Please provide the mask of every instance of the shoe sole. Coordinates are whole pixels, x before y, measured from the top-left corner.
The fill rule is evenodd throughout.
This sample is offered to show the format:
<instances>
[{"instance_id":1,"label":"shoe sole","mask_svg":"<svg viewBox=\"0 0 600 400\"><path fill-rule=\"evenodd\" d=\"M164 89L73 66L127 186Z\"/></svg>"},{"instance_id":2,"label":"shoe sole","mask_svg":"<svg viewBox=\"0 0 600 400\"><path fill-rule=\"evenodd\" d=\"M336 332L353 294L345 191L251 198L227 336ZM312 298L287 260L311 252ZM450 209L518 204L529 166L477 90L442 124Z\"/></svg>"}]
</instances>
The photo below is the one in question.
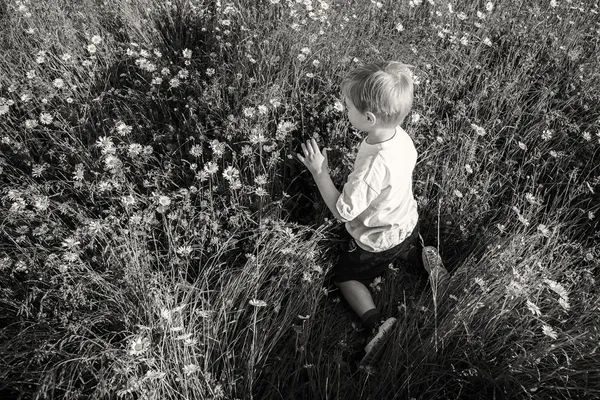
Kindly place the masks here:
<instances>
[{"instance_id":1,"label":"shoe sole","mask_svg":"<svg viewBox=\"0 0 600 400\"><path fill-rule=\"evenodd\" d=\"M392 334L393 328L397 321L396 319L389 319L382 325L383 333L378 341L374 343L370 350L365 355L360 361L360 365L367 365L379 358L381 354L383 349L389 340ZM387 322L391 320L393 322Z\"/></svg>"}]
</instances>

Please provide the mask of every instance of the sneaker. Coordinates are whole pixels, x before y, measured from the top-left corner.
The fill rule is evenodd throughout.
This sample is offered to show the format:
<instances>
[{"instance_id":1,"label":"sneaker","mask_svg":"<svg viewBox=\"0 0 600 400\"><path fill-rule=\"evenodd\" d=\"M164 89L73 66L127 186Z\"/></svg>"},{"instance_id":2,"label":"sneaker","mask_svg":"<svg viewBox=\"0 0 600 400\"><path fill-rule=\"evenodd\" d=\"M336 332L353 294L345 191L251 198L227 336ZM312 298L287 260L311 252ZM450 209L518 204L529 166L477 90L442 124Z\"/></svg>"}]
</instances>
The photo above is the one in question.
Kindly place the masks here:
<instances>
[{"instance_id":1,"label":"sneaker","mask_svg":"<svg viewBox=\"0 0 600 400\"><path fill-rule=\"evenodd\" d=\"M377 327L374 328L372 334L368 337L365 349L365 355L360 362L361 365L368 364L376 359L379 355L385 344L391 336L392 330L397 320L396 318L390 317Z\"/></svg>"},{"instance_id":2,"label":"sneaker","mask_svg":"<svg viewBox=\"0 0 600 400\"><path fill-rule=\"evenodd\" d=\"M436 248L431 246L425 246L422 251L422 258L424 267L429 275L430 283L435 295L442 294L447 287L449 279L449 274L443 264L440 256Z\"/></svg>"}]
</instances>

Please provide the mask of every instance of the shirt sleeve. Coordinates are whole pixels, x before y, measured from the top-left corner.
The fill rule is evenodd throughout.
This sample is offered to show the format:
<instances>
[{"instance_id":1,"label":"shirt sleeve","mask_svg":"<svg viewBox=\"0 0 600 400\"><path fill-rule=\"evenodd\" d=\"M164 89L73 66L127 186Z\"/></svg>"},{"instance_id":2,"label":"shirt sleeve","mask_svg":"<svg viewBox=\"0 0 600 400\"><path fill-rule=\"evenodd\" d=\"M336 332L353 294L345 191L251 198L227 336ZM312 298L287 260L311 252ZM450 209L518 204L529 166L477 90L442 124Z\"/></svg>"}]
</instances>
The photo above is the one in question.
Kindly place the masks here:
<instances>
[{"instance_id":1,"label":"shirt sleeve","mask_svg":"<svg viewBox=\"0 0 600 400\"><path fill-rule=\"evenodd\" d=\"M344 222L351 221L367 209L372 202L379 196L386 176L385 169L378 157L373 157L367 164L366 169L362 170L361 169L355 170L350 174L336 203L336 208Z\"/></svg>"}]
</instances>

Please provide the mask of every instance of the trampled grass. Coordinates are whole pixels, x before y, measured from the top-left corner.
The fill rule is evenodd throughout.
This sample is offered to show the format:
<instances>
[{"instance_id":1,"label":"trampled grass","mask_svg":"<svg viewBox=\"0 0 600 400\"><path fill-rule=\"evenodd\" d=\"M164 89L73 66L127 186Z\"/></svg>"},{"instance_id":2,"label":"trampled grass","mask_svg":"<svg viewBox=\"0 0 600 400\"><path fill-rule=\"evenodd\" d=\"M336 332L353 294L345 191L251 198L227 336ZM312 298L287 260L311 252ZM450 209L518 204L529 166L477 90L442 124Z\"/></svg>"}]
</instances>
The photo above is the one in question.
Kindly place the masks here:
<instances>
[{"instance_id":1,"label":"trampled grass","mask_svg":"<svg viewBox=\"0 0 600 400\"><path fill-rule=\"evenodd\" d=\"M144 0L109 2L11 1L0 4L0 365L1 398L263 399L296 398L516 399L595 398L600 397L598 247L600 116L599 5L574 0L485 2L296 0L163 2ZM413 182L426 243L437 246L453 276L446 301L434 307L425 275L400 262L372 286L376 303L400 321L378 369L362 370L355 365L364 337L360 323L327 279L343 227L332 219L309 174L295 158L300 142L312 136L328 147L333 179L339 190L350 170L361 134L349 127L338 93L342 76L360 62L395 59L415 66L415 104L405 126L420 154Z\"/></svg>"}]
</instances>

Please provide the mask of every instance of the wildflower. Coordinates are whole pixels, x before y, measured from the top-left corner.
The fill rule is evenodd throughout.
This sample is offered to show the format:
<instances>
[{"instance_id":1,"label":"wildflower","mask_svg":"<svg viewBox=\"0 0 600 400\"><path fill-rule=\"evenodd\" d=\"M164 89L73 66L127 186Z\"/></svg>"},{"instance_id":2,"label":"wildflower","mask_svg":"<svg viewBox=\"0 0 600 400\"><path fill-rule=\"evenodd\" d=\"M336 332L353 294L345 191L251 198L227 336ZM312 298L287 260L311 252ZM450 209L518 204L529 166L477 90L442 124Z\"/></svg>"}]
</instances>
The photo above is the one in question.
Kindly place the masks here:
<instances>
[{"instance_id":1,"label":"wildflower","mask_svg":"<svg viewBox=\"0 0 600 400\"><path fill-rule=\"evenodd\" d=\"M398 22L395 26L395 29L398 31L396 32L401 32L405 29L402 23Z\"/></svg>"},{"instance_id":2,"label":"wildflower","mask_svg":"<svg viewBox=\"0 0 600 400\"><path fill-rule=\"evenodd\" d=\"M9 109L9 106L5 104L1 104L3 105L0 105L0 115L4 115L4 114L8 113Z\"/></svg>"},{"instance_id":3,"label":"wildflower","mask_svg":"<svg viewBox=\"0 0 600 400\"><path fill-rule=\"evenodd\" d=\"M162 57L162 53L157 49L154 49L153 52L157 58L161 58Z\"/></svg>"},{"instance_id":4,"label":"wildflower","mask_svg":"<svg viewBox=\"0 0 600 400\"><path fill-rule=\"evenodd\" d=\"M537 229L543 236L548 237L550 236L550 231L547 227L547 226L543 224L539 224L537 228Z\"/></svg>"},{"instance_id":5,"label":"wildflower","mask_svg":"<svg viewBox=\"0 0 600 400\"><path fill-rule=\"evenodd\" d=\"M558 301L561 307L566 311L567 311L570 309L570 305L568 301L568 299L564 298L561 297Z\"/></svg>"},{"instance_id":6,"label":"wildflower","mask_svg":"<svg viewBox=\"0 0 600 400\"><path fill-rule=\"evenodd\" d=\"M587 141L591 141L591 135L590 133L586 131L587 132L583 132L582 137Z\"/></svg>"},{"instance_id":7,"label":"wildflower","mask_svg":"<svg viewBox=\"0 0 600 400\"><path fill-rule=\"evenodd\" d=\"M243 109L244 116L248 118L252 118L255 114L255 111L253 107L247 107Z\"/></svg>"},{"instance_id":8,"label":"wildflower","mask_svg":"<svg viewBox=\"0 0 600 400\"><path fill-rule=\"evenodd\" d=\"M550 289L560 296L561 298L568 299L568 293L566 289L559 283L550 279L545 278L547 279L544 279L544 283L546 283Z\"/></svg>"},{"instance_id":9,"label":"wildflower","mask_svg":"<svg viewBox=\"0 0 600 400\"><path fill-rule=\"evenodd\" d=\"M534 195L530 193L526 193L525 196L525 198L530 204L535 205L541 205L541 203Z\"/></svg>"},{"instance_id":10,"label":"wildflower","mask_svg":"<svg viewBox=\"0 0 600 400\"><path fill-rule=\"evenodd\" d=\"M522 143L524 142L519 141L518 144L519 147L523 150L527 150L527 148L526 144Z\"/></svg>"},{"instance_id":11,"label":"wildflower","mask_svg":"<svg viewBox=\"0 0 600 400\"><path fill-rule=\"evenodd\" d=\"M259 187L255 189L255 194L259 196L259 197L263 197L268 195L268 192L264 189L265 188Z\"/></svg>"},{"instance_id":12,"label":"wildflower","mask_svg":"<svg viewBox=\"0 0 600 400\"><path fill-rule=\"evenodd\" d=\"M411 119L412 123L417 123L420 119L421 118L420 114L416 113L413 113Z\"/></svg>"},{"instance_id":13,"label":"wildflower","mask_svg":"<svg viewBox=\"0 0 600 400\"><path fill-rule=\"evenodd\" d=\"M36 71L34 70L29 70L26 74L27 79L31 80L35 78L36 76Z\"/></svg>"},{"instance_id":14,"label":"wildflower","mask_svg":"<svg viewBox=\"0 0 600 400\"><path fill-rule=\"evenodd\" d=\"M263 105L259 105L258 108L259 113L262 115L263 115L267 114L268 110L268 108L267 107Z\"/></svg>"},{"instance_id":15,"label":"wildflower","mask_svg":"<svg viewBox=\"0 0 600 400\"><path fill-rule=\"evenodd\" d=\"M122 121L118 121L115 127L118 134L122 135L121 136L131 133L132 129L132 127L126 124Z\"/></svg>"},{"instance_id":16,"label":"wildflower","mask_svg":"<svg viewBox=\"0 0 600 400\"><path fill-rule=\"evenodd\" d=\"M187 245L185 246L179 246L176 251L177 253L183 256L188 256L190 253L191 255L192 250L191 246Z\"/></svg>"},{"instance_id":17,"label":"wildflower","mask_svg":"<svg viewBox=\"0 0 600 400\"><path fill-rule=\"evenodd\" d=\"M553 131L549 129L547 129L543 131L541 136L543 140L547 141L551 139L553 134Z\"/></svg>"},{"instance_id":18,"label":"wildflower","mask_svg":"<svg viewBox=\"0 0 600 400\"><path fill-rule=\"evenodd\" d=\"M529 226L530 225L529 220L526 219L526 218L519 214L518 216L518 220L525 226Z\"/></svg>"},{"instance_id":19,"label":"wildflower","mask_svg":"<svg viewBox=\"0 0 600 400\"><path fill-rule=\"evenodd\" d=\"M264 135L263 131L258 128L253 128L250 133L249 140L252 144L260 144L264 143L268 140L267 139Z\"/></svg>"},{"instance_id":20,"label":"wildflower","mask_svg":"<svg viewBox=\"0 0 600 400\"><path fill-rule=\"evenodd\" d=\"M487 291L487 287L486 283L482 278L478 277L476 277L475 279L474 277L474 282L480 287L482 291L486 292Z\"/></svg>"},{"instance_id":21,"label":"wildflower","mask_svg":"<svg viewBox=\"0 0 600 400\"><path fill-rule=\"evenodd\" d=\"M466 20L467 19L467 15L463 12L459 12L456 17L462 21Z\"/></svg>"},{"instance_id":22,"label":"wildflower","mask_svg":"<svg viewBox=\"0 0 600 400\"><path fill-rule=\"evenodd\" d=\"M172 88L176 88L180 86L180 80L177 78L172 78L169 82L169 86Z\"/></svg>"},{"instance_id":23,"label":"wildflower","mask_svg":"<svg viewBox=\"0 0 600 400\"><path fill-rule=\"evenodd\" d=\"M307 55L311 53L311 52L310 48L306 47L305 47L301 49L301 53Z\"/></svg>"},{"instance_id":24,"label":"wildflower","mask_svg":"<svg viewBox=\"0 0 600 400\"><path fill-rule=\"evenodd\" d=\"M87 46L87 50L91 53L93 54L96 53L97 49L95 45L94 44L90 44Z\"/></svg>"},{"instance_id":25,"label":"wildflower","mask_svg":"<svg viewBox=\"0 0 600 400\"><path fill-rule=\"evenodd\" d=\"M128 153L131 158L138 156L143 150L143 148L141 144L135 143L131 143L128 148Z\"/></svg>"},{"instance_id":26,"label":"wildflower","mask_svg":"<svg viewBox=\"0 0 600 400\"><path fill-rule=\"evenodd\" d=\"M487 134L486 133L485 129L477 125L472 123L471 126L471 128L473 128L479 136L483 136Z\"/></svg>"},{"instance_id":27,"label":"wildflower","mask_svg":"<svg viewBox=\"0 0 600 400\"><path fill-rule=\"evenodd\" d=\"M186 376L189 376L199 371L200 371L200 367L194 364L188 364L184 366L183 371Z\"/></svg>"},{"instance_id":28,"label":"wildflower","mask_svg":"<svg viewBox=\"0 0 600 400\"><path fill-rule=\"evenodd\" d=\"M488 13L491 13L492 12L494 8L494 4L490 1L486 3L486 11L487 9Z\"/></svg>"},{"instance_id":29,"label":"wildflower","mask_svg":"<svg viewBox=\"0 0 600 400\"><path fill-rule=\"evenodd\" d=\"M129 354L134 356L139 355L147 351L149 347L149 339L145 337L138 336L138 337L131 341L130 344Z\"/></svg>"},{"instance_id":30,"label":"wildflower","mask_svg":"<svg viewBox=\"0 0 600 400\"><path fill-rule=\"evenodd\" d=\"M197 173L196 172L195 178L199 180L200 182L204 182L208 179L209 175L207 171L203 170L202 170Z\"/></svg>"},{"instance_id":31,"label":"wildflower","mask_svg":"<svg viewBox=\"0 0 600 400\"><path fill-rule=\"evenodd\" d=\"M45 125L50 125L48 124L52 123L53 119L52 115L44 112L40 114L40 122Z\"/></svg>"},{"instance_id":32,"label":"wildflower","mask_svg":"<svg viewBox=\"0 0 600 400\"><path fill-rule=\"evenodd\" d=\"M266 184L268 182L267 179L266 175L262 174L255 177L255 182L256 184L261 186Z\"/></svg>"},{"instance_id":33,"label":"wildflower","mask_svg":"<svg viewBox=\"0 0 600 400\"><path fill-rule=\"evenodd\" d=\"M556 0L551 0L550 3L550 7L555 8L559 5L558 4Z\"/></svg>"},{"instance_id":34,"label":"wildflower","mask_svg":"<svg viewBox=\"0 0 600 400\"><path fill-rule=\"evenodd\" d=\"M511 280L511 282L507 285L506 289L508 294L514 297L518 297L524 293L524 287L519 283L513 280Z\"/></svg>"},{"instance_id":35,"label":"wildflower","mask_svg":"<svg viewBox=\"0 0 600 400\"><path fill-rule=\"evenodd\" d=\"M222 174L223 177L230 182L235 179L239 176L239 171L235 168L231 166L228 166L224 171Z\"/></svg>"},{"instance_id":36,"label":"wildflower","mask_svg":"<svg viewBox=\"0 0 600 400\"><path fill-rule=\"evenodd\" d=\"M35 199L34 207L40 211L44 211L48 209L49 205L49 198L46 196L36 196ZM79 243L78 241L77 244Z\"/></svg>"},{"instance_id":37,"label":"wildflower","mask_svg":"<svg viewBox=\"0 0 600 400\"><path fill-rule=\"evenodd\" d=\"M258 308L261 307L266 307L267 305L267 303L265 301L256 299L251 299L249 302L249 304L253 306Z\"/></svg>"},{"instance_id":38,"label":"wildflower","mask_svg":"<svg viewBox=\"0 0 600 400\"><path fill-rule=\"evenodd\" d=\"M53 81L53 85L57 88L63 88L64 86L64 81L62 79L58 78Z\"/></svg>"},{"instance_id":39,"label":"wildflower","mask_svg":"<svg viewBox=\"0 0 600 400\"><path fill-rule=\"evenodd\" d=\"M217 158L219 158L224 154L226 145L225 143L220 142L216 139L214 139L211 143L210 145L213 152L213 156Z\"/></svg>"},{"instance_id":40,"label":"wildflower","mask_svg":"<svg viewBox=\"0 0 600 400\"><path fill-rule=\"evenodd\" d=\"M42 64L46 61L45 54L43 51L39 51L36 57L36 61L38 64Z\"/></svg>"},{"instance_id":41,"label":"wildflower","mask_svg":"<svg viewBox=\"0 0 600 400\"><path fill-rule=\"evenodd\" d=\"M122 196L121 200L124 206L126 207L135 205L136 201L135 197L132 195Z\"/></svg>"},{"instance_id":42,"label":"wildflower","mask_svg":"<svg viewBox=\"0 0 600 400\"><path fill-rule=\"evenodd\" d=\"M185 79L189 77L189 71L185 69L183 69L178 72L177 77L180 79Z\"/></svg>"},{"instance_id":43,"label":"wildflower","mask_svg":"<svg viewBox=\"0 0 600 400\"><path fill-rule=\"evenodd\" d=\"M482 20L486 18L486 15L480 11L478 9L477 13L477 17Z\"/></svg>"},{"instance_id":44,"label":"wildflower","mask_svg":"<svg viewBox=\"0 0 600 400\"><path fill-rule=\"evenodd\" d=\"M102 42L102 38L98 35L94 35L91 39L91 42L96 45L98 45Z\"/></svg>"},{"instance_id":45,"label":"wildflower","mask_svg":"<svg viewBox=\"0 0 600 400\"><path fill-rule=\"evenodd\" d=\"M453 192L456 197L461 198L463 197L463 195L459 190L455 189L454 192Z\"/></svg>"},{"instance_id":46,"label":"wildflower","mask_svg":"<svg viewBox=\"0 0 600 400\"><path fill-rule=\"evenodd\" d=\"M548 325L544 324L542 328L543 333L547 336L553 338L551 339L556 339L558 335L554 329Z\"/></svg>"},{"instance_id":47,"label":"wildflower","mask_svg":"<svg viewBox=\"0 0 600 400\"><path fill-rule=\"evenodd\" d=\"M215 73L215 69L211 68L207 68L206 73L206 75L210 77L214 75Z\"/></svg>"},{"instance_id":48,"label":"wildflower","mask_svg":"<svg viewBox=\"0 0 600 400\"><path fill-rule=\"evenodd\" d=\"M192 52L191 50L186 48L182 51L184 59L185 58L190 59L192 56Z\"/></svg>"},{"instance_id":49,"label":"wildflower","mask_svg":"<svg viewBox=\"0 0 600 400\"><path fill-rule=\"evenodd\" d=\"M164 80L160 77L154 77L151 82L152 85L160 85L163 81Z\"/></svg>"},{"instance_id":50,"label":"wildflower","mask_svg":"<svg viewBox=\"0 0 600 400\"><path fill-rule=\"evenodd\" d=\"M473 170L471 166L469 165L471 164L465 164L465 169L469 174L473 173Z\"/></svg>"},{"instance_id":51,"label":"wildflower","mask_svg":"<svg viewBox=\"0 0 600 400\"><path fill-rule=\"evenodd\" d=\"M298 57L298 60L302 62L306 60L306 56L303 54L298 54L297 59Z\"/></svg>"},{"instance_id":52,"label":"wildflower","mask_svg":"<svg viewBox=\"0 0 600 400\"><path fill-rule=\"evenodd\" d=\"M122 162L115 156L112 154L108 154L105 159L105 165L107 169L114 171L118 170L122 166Z\"/></svg>"},{"instance_id":53,"label":"wildflower","mask_svg":"<svg viewBox=\"0 0 600 400\"><path fill-rule=\"evenodd\" d=\"M541 316L541 312L539 308L536 304L529 300L527 300L527 308L531 311L533 315L537 316Z\"/></svg>"},{"instance_id":54,"label":"wildflower","mask_svg":"<svg viewBox=\"0 0 600 400\"><path fill-rule=\"evenodd\" d=\"M244 145L241 150L241 155L245 157L249 157L249 156L253 155L253 148L249 145Z\"/></svg>"},{"instance_id":55,"label":"wildflower","mask_svg":"<svg viewBox=\"0 0 600 400\"><path fill-rule=\"evenodd\" d=\"M311 72L307 73L306 72L306 77L311 78L313 78L315 76L314 73L309 73Z\"/></svg>"},{"instance_id":56,"label":"wildflower","mask_svg":"<svg viewBox=\"0 0 600 400\"><path fill-rule=\"evenodd\" d=\"M200 157L202 154L202 146L200 145L193 145L190 150L190 155L191 155L195 157Z\"/></svg>"},{"instance_id":57,"label":"wildflower","mask_svg":"<svg viewBox=\"0 0 600 400\"><path fill-rule=\"evenodd\" d=\"M158 202L160 206L167 207L171 204L171 199L167 196L162 195L158 197Z\"/></svg>"}]
</instances>

